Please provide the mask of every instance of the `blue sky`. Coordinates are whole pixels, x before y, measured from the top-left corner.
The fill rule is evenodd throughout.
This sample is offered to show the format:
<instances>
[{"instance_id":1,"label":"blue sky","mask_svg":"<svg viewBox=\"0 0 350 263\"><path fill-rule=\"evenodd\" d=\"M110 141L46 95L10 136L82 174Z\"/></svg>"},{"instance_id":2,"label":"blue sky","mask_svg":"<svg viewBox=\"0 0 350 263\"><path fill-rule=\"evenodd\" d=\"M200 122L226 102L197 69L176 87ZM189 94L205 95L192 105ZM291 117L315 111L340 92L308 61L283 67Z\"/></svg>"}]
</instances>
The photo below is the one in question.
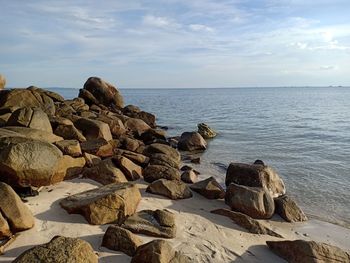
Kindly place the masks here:
<instances>
[{"instance_id":1,"label":"blue sky","mask_svg":"<svg viewBox=\"0 0 350 263\"><path fill-rule=\"evenodd\" d=\"M163 88L273 86L336 85L350 85L350 0L344 0L254 0L250 1L228 0L217 1L213 0L115 1L77 1L64 0L58 1L38 1L0 0L1 11L0 22L0 72L6 76L9 86L25 87L31 85L43 87L55 86L80 88L89 76L99 76L123 88Z\"/></svg>"}]
</instances>

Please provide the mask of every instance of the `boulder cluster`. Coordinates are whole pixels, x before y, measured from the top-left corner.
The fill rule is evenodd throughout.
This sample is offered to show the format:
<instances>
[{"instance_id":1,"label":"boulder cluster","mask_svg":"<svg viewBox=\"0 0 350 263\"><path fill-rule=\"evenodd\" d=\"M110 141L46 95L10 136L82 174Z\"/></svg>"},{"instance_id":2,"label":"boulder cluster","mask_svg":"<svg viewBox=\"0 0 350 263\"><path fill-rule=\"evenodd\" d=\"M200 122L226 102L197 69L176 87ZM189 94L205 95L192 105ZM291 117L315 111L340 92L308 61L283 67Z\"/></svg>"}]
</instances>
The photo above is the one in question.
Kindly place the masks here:
<instances>
[{"instance_id":1,"label":"boulder cluster","mask_svg":"<svg viewBox=\"0 0 350 263\"><path fill-rule=\"evenodd\" d=\"M156 117L134 105L124 106L123 96L113 85L97 77L91 77L86 82L77 99L66 100L59 94L32 86L26 89L0 90L0 239L10 238L13 234L32 228L36 220L18 195L38 194L40 187L53 184L76 177L90 178L102 186L62 198L58 204L70 214L81 214L88 224L97 225L110 224L103 237L101 245L111 250L120 251L130 256L133 263L154 262L164 263L177 262L193 262L189 257L173 249L168 241L159 238L144 244L137 234L169 239L176 237L177 231L175 215L167 209L145 210L137 211L142 195L135 181L142 180L148 183L147 192L174 200L190 198L197 193L208 199L223 199L228 207L212 211L212 213L229 217L237 224L254 234L267 235L282 238L280 234L263 225L257 219L269 219L276 213L289 222L299 222L307 220L306 216L286 192L284 183L275 170L261 161L257 161L253 164L231 163L227 170L225 181L226 189L213 177L198 181L199 172L187 165L182 166L182 160L192 154L205 150L208 145L206 140L216 137L216 132L204 123L198 124L198 132L186 132L176 138L167 138L165 131L156 125ZM31 248L19 256L14 262L98 262L98 258L90 245L85 241L75 238L56 236L48 243ZM329 247L315 243L281 243L286 241L267 242L269 247L284 258L291 258L288 246L296 251L310 249L320 253ZM340 250L332 250L335 258L347 258L348 254ZM300 257L312 255L300 253L292 259L301 262ZM200 158L191 158L191 162L199 164Z\"/></svg>"}]
</instances>

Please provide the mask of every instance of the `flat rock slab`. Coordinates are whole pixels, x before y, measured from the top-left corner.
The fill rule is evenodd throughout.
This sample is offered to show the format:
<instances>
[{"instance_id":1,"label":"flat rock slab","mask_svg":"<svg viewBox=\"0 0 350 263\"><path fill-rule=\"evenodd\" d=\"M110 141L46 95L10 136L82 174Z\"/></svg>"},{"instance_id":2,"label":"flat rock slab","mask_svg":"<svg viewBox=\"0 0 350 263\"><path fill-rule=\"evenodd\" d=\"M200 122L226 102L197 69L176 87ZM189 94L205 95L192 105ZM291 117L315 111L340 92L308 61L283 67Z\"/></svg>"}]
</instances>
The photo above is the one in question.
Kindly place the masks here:
<instances>
[{"instance_id":1,"label":"flat rock slab","mask_svg":"<svg viewBox=\"0 0 350 263\"><path fill-rule=\"evenodd\" d=\"M174 238L176 234L176 230L175 219L174 214L166 210L142 210L127 218L122 226L122 227L127 229L131 231L131 232L143 234L151 236L167 238Z\"/></svg>"},{"instance_id":2,"label":"flat rock slab","mask_svg":"<svg viewBox=\"0 0 350 263\"><path fill-rule=\"evenodd\" d=\"M66 198L61 201L60 204L68 213L82 214L89 223L96 225L111 223L123 224L125 218L135 213L137 206L141 199L141 195L139 190L136 185L128 183L117 183L107 185L94 189L73 195Z\"/></svg>"},{"instance_id":3,"label":"flat rock slab","mask_svg":"<svg viewBox=\"0 0 350 263\"><path fill-rule=\"evenodd\" d=\"M203 180L191 185L190 188L194 191L200 194L209 199L221 199L225 197L225 192L221 185L216 181L214 177L210 177L204 180Z\"/></svg>"},{"instance_id":4,"label":"flat rock slab","mask_svg":"<svg viewBox=\"0 0 350 263\"><path fill-rule=\"evenodd\" d=\"M153 182L147 187L146 191L153 194L156 194L164 196L174 200L179 199L185 199L190 198L192 197L192 193L188 186L184 183L180 181L174 180L173 180L160 179Z\"/></svg>"}]
</instances>

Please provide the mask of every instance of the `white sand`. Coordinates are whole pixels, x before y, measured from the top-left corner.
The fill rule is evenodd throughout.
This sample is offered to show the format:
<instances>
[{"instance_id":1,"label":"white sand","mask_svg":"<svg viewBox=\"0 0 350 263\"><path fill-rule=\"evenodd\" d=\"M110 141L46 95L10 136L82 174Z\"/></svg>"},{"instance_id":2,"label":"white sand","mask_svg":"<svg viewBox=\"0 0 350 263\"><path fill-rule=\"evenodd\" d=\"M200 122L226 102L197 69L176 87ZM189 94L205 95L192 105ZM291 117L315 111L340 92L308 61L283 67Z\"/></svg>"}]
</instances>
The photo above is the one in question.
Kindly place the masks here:
<instances>
[{"instance_id":1,"label":"white sand","mask_svg":"<svg viewBox=\"0 0 350 263\"><path fill-rule=\"evenodd\" d=\"M265 240L278 240L278 238L262 235L251 234L236 225L226 217L210 213L211 210L219 208L227 208L223 200L209 200L195 193L193 198L175 201L156 195L145 193L146 184L139 184L143 198L137 210L166 208L175 213L177 225L177 237L169 240L176 249L193 258L194 262L285 262L280 258L274 255L265 244ZM36 224L33 229L22 232L15 241L7 249L4 255L0 256L0 262L10 262L21 253L35 245L45 243L56 235L60 235L72 237L79 237L89 242L98 254L101 262L130 262L130 258L124 254L109 250L100 246L103 235L109 225L97 226L89 225L81 215L70 215L59 206L59 201L66 196L97 187L99 184L93 181L84 179L75 179L44 188L39 196L28 198L29 202L27 204L36 218ZM283 222L277 216L265 223L287 239L310 239L329 243L350 250L350 230L342 227L314 220L304 223L292 224ZM145 243L155 238L140 235Z\"/></svg>"}]
</instances>

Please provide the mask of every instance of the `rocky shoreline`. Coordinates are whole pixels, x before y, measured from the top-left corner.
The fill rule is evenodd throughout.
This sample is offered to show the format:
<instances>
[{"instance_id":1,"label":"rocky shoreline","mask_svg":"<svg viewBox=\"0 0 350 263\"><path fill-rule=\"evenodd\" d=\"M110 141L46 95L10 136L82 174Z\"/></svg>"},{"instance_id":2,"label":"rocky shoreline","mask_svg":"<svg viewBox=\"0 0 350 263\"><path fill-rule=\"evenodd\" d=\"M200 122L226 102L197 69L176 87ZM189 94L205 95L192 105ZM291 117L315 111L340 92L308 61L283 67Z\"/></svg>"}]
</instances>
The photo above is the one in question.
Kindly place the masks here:
<instances>
[{"instance_id":1,"label":"rocky shoreline","mask_svg":"<svg viewBox=\"0 0 350 263\"><path fill-rule=\"evenodd\" d=\"M310 262L350 262L350 254L334 245L314 241L293 231L294 223L306 225L307 217L294 201L286 193L286 186L275 170L259 159L250 164L242 163L229 163L225 178L226 189L212 177L205 177L191 167L191 163L200 164L200 159L192 154L207 149L207 140L215 137L217 133L204 123L198 124L198 131L185 132L179 137L167 138L165 129L156 125L156 116L133 105L125 106L121 93L111 84L97 77L90 77L74 100L66 100L59 94L32 86L26 89L0 89L0 222L1 258L9 254L16 257L15 262L112 262L116 259L126 262L230 262L236 260L255 262L267 261ZM86 232L98 235L92 240L85 237ZM261 246L256 250L246 248L256 245ZM1 83L6 83L2 76Z\"/></svg>"}]
</instances>

